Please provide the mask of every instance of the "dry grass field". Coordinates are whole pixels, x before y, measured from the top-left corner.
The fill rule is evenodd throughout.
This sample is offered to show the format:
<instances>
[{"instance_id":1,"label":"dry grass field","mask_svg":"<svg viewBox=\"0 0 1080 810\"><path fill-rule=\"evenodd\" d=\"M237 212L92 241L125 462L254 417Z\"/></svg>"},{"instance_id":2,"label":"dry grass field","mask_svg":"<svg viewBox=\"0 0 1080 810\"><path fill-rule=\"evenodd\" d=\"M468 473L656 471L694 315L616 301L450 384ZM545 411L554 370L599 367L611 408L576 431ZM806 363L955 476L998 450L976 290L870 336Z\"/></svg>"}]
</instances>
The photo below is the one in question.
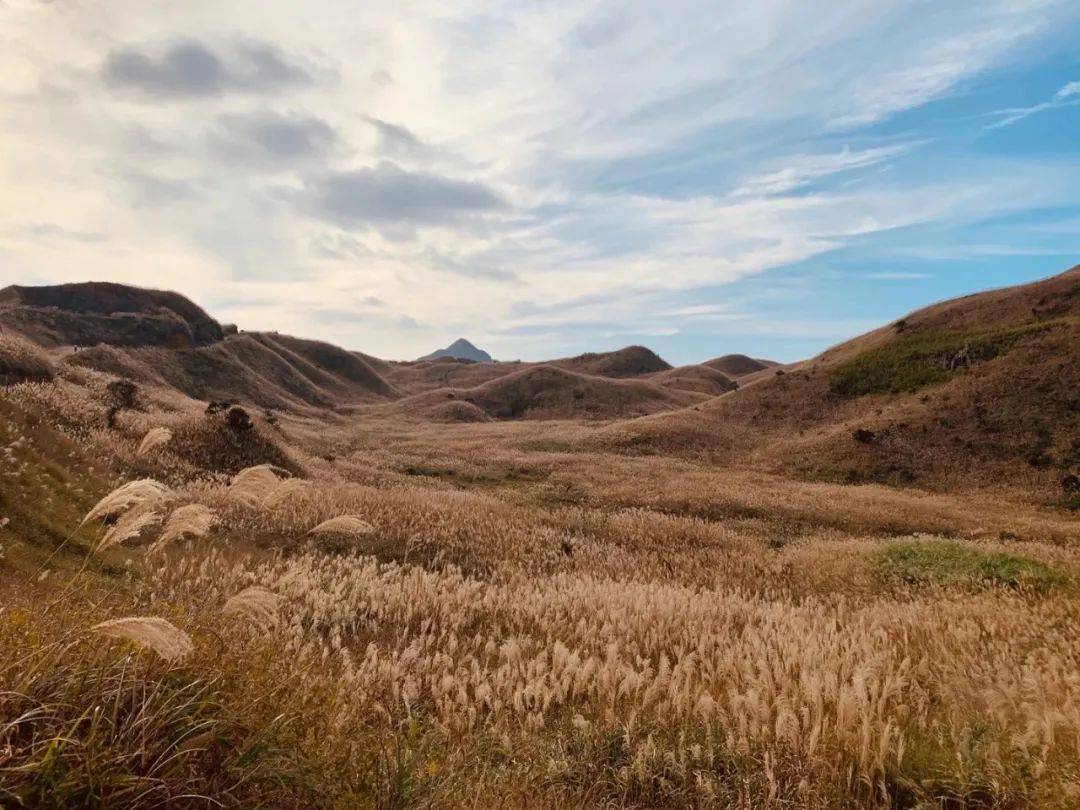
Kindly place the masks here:
<instances>
[{"instance_id":1,"label":"dry grass field","mask_svg":"<svg viewBox=\"0 0 1080 810\"><path fill-rule=\"evenodd\" d=\"M627 422L601 418L442 420L390 403L250 411L250 425L159 376L122 391L116 375L55 347L36 348L11 337L0 348L10 381L0 399L0 806L527 807L1080 807L1080 519L1056 490L1060 469L1019 461L1006 449L971 451L981 468L952 478L899 444L889 445L926 480L873 475L875 459L852 460L857 477L816 474L803 461L882 450L850 439L857 424L880 435L892 411L926 404L917 399L999 384L995 364L1024 356L1026 344L959 377L939 380L857 412L849 398L829 399L830 423L814 422L793 388L804 373L811 391L829 370L748 371L738 390L674 412ZM427 366L331 363L320 344L252 338L264 350L306 356L328 392L346 375L418 398L445 390ZM761 440L738 437L730 419L760 407L771 390L788 414L761 416ZM483 377L491 368L443 364L463 377L456 390L505 390ZM1062 416L1042 450L1068 463L1070 416ZM660 384L589 378L601 390ZM781 420L803 421L779 448ZM1022 418L1011 411L993 415L1010 431ZM686 436L710 436L689 453Z\"/></svg>"}]
</instances>

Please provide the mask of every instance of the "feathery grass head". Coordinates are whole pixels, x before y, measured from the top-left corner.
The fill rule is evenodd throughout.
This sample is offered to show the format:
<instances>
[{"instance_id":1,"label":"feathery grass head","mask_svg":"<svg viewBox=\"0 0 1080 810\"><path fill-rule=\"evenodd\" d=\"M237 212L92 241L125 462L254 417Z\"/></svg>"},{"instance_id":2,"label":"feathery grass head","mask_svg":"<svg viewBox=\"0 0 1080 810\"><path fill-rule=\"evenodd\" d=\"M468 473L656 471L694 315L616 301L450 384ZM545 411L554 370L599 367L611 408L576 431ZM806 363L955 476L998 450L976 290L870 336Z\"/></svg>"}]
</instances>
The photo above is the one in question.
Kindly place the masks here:
<instances>
[{"instance_id":1,"label":"feathery grass head","mask_svg":"<svg viewBox=\"0 0 1080 810\"><path fill-rule=\"evenodd\" d=\"M144 456L152 450L163 445L168 443L172 438L172 431L167 428L159 426L151 429L145 435L139 445L136 452L137 456Z\"/></svg>"},{"instance_id":2,"label":"feathery grass head","mask_svg":"<svg viewBox=\"0 0 1080 810\"><path fill-rule=\"evenodd\" d=\"M148 527L155 525L161 521L161 514L152 506L140 506L130 510L121 516L119 520L107 530L102 539L93 552L99 553L107 548L121 544L130 539L137 537Z\"/></svg>"},{"instance_id":3,"label":"feathery grass head","mask_svg":"<svg viewBox=\"0 0 1080 810\"><path fill-rule=\"evenodd\" d=\"M281 602L280 596L265 588L258 586L252 586L238 593L226 601L222 609L223 615L236 615L248 617L253 623L263 627L272 627L277 623L278 613Z\"/></svg>"},{"instance_id":4,"label":"feathery grass head","mask_svg":"<svg viewBox=\"0 0 1080 810\"><path fill-rule=\"evenodd\" d=\"M337 534L353 536L362 536L374 533L375 529L370 523L356 516L350 515L342 515L322 522L309 531L308 535L318 535Z\"/></svg>"},{"instance_id":5,"label":"feathery grass head","mask_svg":"<svg viewBox=\"0 0 1080 810\"><path fill-rule=\"evenodd\" d=\"M230 499L252 508L260 506L276 489L279 484L279 479L269 464L264 464L242 470L233 478L228 490L228 495Z\"/></svg>"},{"instance_id":6,"label":"feathery grass head","mask_svg":"<svg viewBox=\"0 0 1080 810\"><path fill-rule=\"evenodd\" d=\"M82 526L97 518L106 518L118 515L138 505L156 506L168 498L172 493L166 486L152 479L140 479L123 485L102 498L87 514L79 525Z\"/></svg>"},{"instance_id":7,"label":"feathery grass head","mask_svg":"<svg viewBox=\"0 0 1080 810\"><path fill-rule=\"evenodd\" d=\"M218 517L214 511L203 504L194 503L179 507L172 512L167 520L160 536L150 548L151 553L157 551L172 542L185 536L194 537L203 537L219 523Z\"/></svg>"},{"instance_id":8,"label":"feathery grass head","mask_svg":"<svg viewBox=\"0 0 1080 810\"><path fill-rule=\"evenodd\" d=\"M312 488L310 482L299 478L291 478L279 482L264 500L262 505L267 508L276 508L289 499L301 497L310 493Z\"/></svg>"},{"instance_id":9,"label":"feathery grass head","mask_svg":"<svg viewBox=\"0 0 1080 810\"><path fill-rule=\"evenodd\" d=\"M130 641L140 647L151 649L163 659L167 661L179 660L191 653L194 648L189 636L183 631L164 619L153 617L126 617L103 622L92 627L92 631L107 637Z\"/></svg>"}]
</instances>

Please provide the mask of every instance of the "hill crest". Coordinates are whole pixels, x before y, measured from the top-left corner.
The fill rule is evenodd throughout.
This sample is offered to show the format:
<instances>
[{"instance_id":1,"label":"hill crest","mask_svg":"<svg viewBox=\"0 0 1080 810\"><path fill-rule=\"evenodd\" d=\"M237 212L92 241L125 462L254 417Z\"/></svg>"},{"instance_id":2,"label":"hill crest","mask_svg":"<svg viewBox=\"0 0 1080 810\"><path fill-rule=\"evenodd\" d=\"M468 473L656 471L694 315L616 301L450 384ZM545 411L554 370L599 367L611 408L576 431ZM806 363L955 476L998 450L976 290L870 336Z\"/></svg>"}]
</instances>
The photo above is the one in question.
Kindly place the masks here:
<instances>
[{"instance_id":1,"label":"hill crest","mask_svg":"<svg viewBox=\"0 0 1080 810\"><path fill-rule=\"evenodd\" d=\"M10 286L0 290L0 324L27 335L44 346L74 345L85 346L104 344L116 346L185 348L209 345L223 339L225 329L191 300L176 292L142 288L109 282L83 282L45 286Z\"/></svg>"}]
</instances>

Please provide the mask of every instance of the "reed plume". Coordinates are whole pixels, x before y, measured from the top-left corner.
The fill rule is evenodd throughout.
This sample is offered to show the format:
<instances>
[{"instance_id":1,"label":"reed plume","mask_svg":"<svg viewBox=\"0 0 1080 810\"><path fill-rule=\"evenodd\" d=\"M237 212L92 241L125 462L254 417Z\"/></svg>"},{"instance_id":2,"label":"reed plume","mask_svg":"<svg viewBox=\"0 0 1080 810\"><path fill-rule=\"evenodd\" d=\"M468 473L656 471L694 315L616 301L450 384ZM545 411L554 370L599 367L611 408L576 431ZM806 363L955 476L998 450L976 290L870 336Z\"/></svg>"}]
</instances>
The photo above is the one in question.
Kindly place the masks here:
<instances>
[{"instance_id":1,"label":"reed plume","mask_svg":"<svg viewBox=\"0 0 1080 810\"><path fill-rule=\"evenodd\" d=\"M161 514L151 506L140 506L130 510L121 516L117 522L108 529L95 549L93 553L99 553L108 548L121 544L130 539L137 537L148 527L155 525L161 521Z\"/></svg>"},{"instance_id":2,"label":"reed plume","mask_svg":"<svg viewBox=\"0 0 1080 810\"><path fill-rule=\"evenodd\" d=\"M168 443L172 438L172 431L164 427L155 427L148 431L145 435L137 448L136 455L141 456L145 455L154 449Z\"/></svg>"},{"instance_id":3,"label":"reed plume","mask_svg":"<svg viewBox=\"0 0 1080 810\"><path fill-rule=\"evenodd\" d=\"M312 535L339 534L354 536L362 536L371 534L377 531L370 523L356 516L350 515L342 515L322 522L310 530L307 534Z\"/></svg>"},{"instance_id":4,"label":"reed plume","mask_svg":"<svg viewBox=\"0 0 1080 810\"><path fill-rule=\"evenodd\" d=\"M138 505L157 505L171 496L171 491L164 485L152 479L140 479L123 485L106 495L90 510L80 523L80 527L97 518L108 518L116 516Z\"/></svg>"},{"instance_id":5,"label":"reed plume","mask_svg":"<svg viewBox=\"0 0 1080 810\"><path fill-rule=\"evenodd\" d=\"M91 631L107 637L130 641L140 647L151 649L164 660L171 661L182 659L193 651L193 645L188 635L165 619L154 617L124 617L103 622L92 627Z\"/></svg>"},{"instance_id":6,"label":"reed plume","mask_svg":"<svg viewBox=\"0 0 1080 810\"><path fill-rule=\"evenodd\" d=\"M265 588L258 586L253 586L245 589L227 600L222 608L222 614L245 616L254 623L262 627L271 627L276 625L282 597Z\"/></svg>"},{"instance_id":7,"label":"reed plume","mask_svg":"<svg viewBox=\"0 0 1080 810\"><path fill-rule=\"evenodd\" d=\"M228 490L228 497L232 500L250 508L261 506L266 499L275 491L279 484L279 479L269 463L243 469L233 478Z\"/></svg>"},{"instance_id":8,"label":"reed plume","mask_svg":"<svg viewBox=\"0 0 1080 810\"><path fill-rule=\"evenodd\" d=\"M262 506L267 509L275 509L291 498L307 495L312 491L311 482L297 478L291 478L283 481L279 481L275 488L263 499Z\"/></svg>"},{"instance_id":9,"label":"reed plume","mask_svg":"<svg viewBox=\"0 0 1080 810\"><path fill-rule=\"evenodd\" d=\"M160 536L149 549L150 553L158 551L172 542L185 536L192 537L202 537L218 525L219 519L216 513L208 507L202 504L195 503L179 507L172 512L167 520Z\"/></svg>"}]
</instances>

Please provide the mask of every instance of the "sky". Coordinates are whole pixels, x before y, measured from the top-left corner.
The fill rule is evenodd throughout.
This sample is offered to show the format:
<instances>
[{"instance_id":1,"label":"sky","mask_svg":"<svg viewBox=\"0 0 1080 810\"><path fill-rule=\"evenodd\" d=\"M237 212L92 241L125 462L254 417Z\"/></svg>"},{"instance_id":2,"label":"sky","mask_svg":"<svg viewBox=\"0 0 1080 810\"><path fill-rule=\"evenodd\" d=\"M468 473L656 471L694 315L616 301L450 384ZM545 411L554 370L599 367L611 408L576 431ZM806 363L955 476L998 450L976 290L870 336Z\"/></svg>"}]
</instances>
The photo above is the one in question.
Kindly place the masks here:
<instances>
[{"instance_id":1,"label":"sky","mask_svg":"<svg viewBox=\"0 0 1080 810\"><path fill-rule=\"evenodd\" d=\"M644 343L673 363L691 363L734 351L791 362L940 299L1052 275L1080 262L1080 5L1072 0L704 2L700 0L437 0L147 3L143 0L0 0L0 285L104 280L178 290L223 322L317 338L387 358L414 358L463 335L501 359L541 359Z\"/></svg>"}]
</instances>

